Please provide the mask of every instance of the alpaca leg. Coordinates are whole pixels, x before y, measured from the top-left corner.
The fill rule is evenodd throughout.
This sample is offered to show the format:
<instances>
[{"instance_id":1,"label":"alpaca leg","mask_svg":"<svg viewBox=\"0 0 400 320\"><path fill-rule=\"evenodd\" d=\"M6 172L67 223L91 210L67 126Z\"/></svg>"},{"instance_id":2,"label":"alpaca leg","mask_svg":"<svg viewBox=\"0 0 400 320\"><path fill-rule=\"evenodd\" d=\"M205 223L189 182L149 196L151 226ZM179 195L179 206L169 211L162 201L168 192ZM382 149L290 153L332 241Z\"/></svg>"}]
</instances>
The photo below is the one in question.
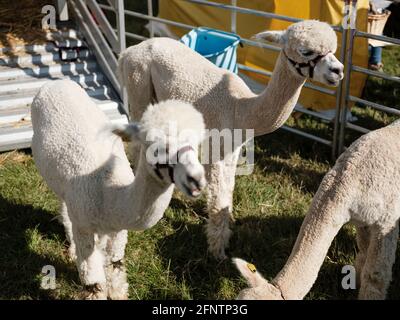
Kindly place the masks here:
<instances>
[{"instance_id":1,"label":"alpaca leg","mask_svg":"<svg viewBox=\"0 0 400 320\"><path fill-rule=\"evenodd\" d=\"M228 246L231 233L230 226L230 222L232 218L233 194L235 179L236 166L238 157L240 152L240 148L231 155L228 156L222 161L210 165L208 181L208 194L207 199L209 219L208 220L206 230L209 250L214 257L218 259L225 259L226 257L225 250Z\"/></svg>"},{"instance_id":2,"label":"alpaca leg","mask_svg":"<svg viewBox=\"0 0 400 320\"><path fill-rule=\"evenodd\" d=\"M66 234L67 239L70 244L68 251L69 259L70 257L71 261L75 261L76 259L76 248L75 243L73 238L72 227L72 223L68 214L67 206L66 206L65 202L62 201L60 211L61 221L64 226Z\"/></svg>"},{"instance_id":3,"label":"alpaca leg","mask_svg":"<svg viewBox=\"0 0 400 320\"><path fill-rule=\"evenodd\" d=\"M397 222L395 225L390 228L383 228L379 226L372 226L370 230L371 234L367 255L361 276L361 285L359 293L359 299L378 300L385 299L387 290L392 277L392 267L394 263L397 244L397 240L399 235L399 227Z\"/></svg>"},{"instance_id":4,"label":"alpaca leg","mask_svg":"<svg viewBox=\"0 0 400 320\"><path fill-rule=\"evenodd\" d=\"M85 288L84 298L93 300L102 299L107 299L107 295L106 278L104 270L104 266L105 258L101 248L98 247L95 234L91 233L86 233L76 229L73 224L73 236L75 241L77 258L76 261L77 266L81 280Z\"/></svg>"},{"instance_id":5,"label":"alpaca leg","mask_svg":"<svg viewBox=\"0 0 400 320\"><path fill-rule=\"evenodd\" d=\"M355 265L357 281L357 287L361 286L360 285L362 270L366 260L367 254L368 249L370 241L370 236L369 227L367 226L358 226L356 227L357 233L357 242L358 250L355 261Z\"/></svg>"},{"instance_id":6,"label":"alpaca leg","mask_svg":"<svg viewBox=\"0 0 400 320\"><path fill-rule=\"evenodd\" d=\"M128 288L129 286L127 281L126 268L123 260L125 253L125 248L127 243L128 237L127 229L122 231L115 233L110 234L107 245L107 263L106 272L107 276L108 298L115 300L124 300L128 299Z\"/></svg>"}]
</instances>

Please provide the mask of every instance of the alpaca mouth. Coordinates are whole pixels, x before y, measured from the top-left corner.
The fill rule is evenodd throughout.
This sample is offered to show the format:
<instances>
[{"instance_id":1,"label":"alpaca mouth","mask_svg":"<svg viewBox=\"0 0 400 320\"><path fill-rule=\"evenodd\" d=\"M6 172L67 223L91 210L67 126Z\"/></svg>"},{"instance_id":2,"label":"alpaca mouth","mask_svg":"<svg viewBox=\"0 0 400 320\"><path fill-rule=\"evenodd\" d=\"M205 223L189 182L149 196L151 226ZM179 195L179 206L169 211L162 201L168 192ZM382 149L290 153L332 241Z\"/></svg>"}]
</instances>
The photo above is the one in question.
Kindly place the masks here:
<instances>
[{"instance_id":1,"label":"alpaca mouth","mask_svg":"<svg viewBox=\"0 0 400 320\"><path fill-rule=\"evenodd\" d=\"M194 198L198 198L201 194L201 190L196 188L192 189L185 184L183 184L183 187L187 195L188 195Z\"/></svg>"},{"instance_id":2,"label":"alpaca mouth","mask_svg":"<svg viewBox=\"0 0 400 320\"><path fill-rule=\"evenodd\" d=\"M337 79L331 79L327 77L325 77L325 79L329 85L334 86L338 86L339 84L339 80Z\"/></svg>"}]
</instances>

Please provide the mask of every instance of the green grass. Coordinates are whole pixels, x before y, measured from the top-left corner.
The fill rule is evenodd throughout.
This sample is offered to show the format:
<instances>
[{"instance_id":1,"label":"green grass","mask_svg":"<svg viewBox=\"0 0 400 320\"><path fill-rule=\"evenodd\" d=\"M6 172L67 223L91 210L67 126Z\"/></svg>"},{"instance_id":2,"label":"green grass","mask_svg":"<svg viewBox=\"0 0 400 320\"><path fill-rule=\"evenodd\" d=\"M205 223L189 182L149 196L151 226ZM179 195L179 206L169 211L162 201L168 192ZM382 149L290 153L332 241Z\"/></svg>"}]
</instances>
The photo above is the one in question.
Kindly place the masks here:
<instances>
[{"instance_id":1,"label":"green grass","mask_svg":"<svg viewBox=\"0 0 400 320\"><path fill-rule=\"evenodd\" d=\"M273 278L287 260L304 216L312 198L324 174L329 168L329 149L285 132L279 132L256 139L256 167L253 175L238 177L234 195L235 221L229 252L229 256L238 256L255 263L267 278ZM0 299L73 299L77 297L81 288L74 264L67 259L67 244L62 227L56 220L58 201L40 177L29 153L14 152L2 154L0 158ZM154 228L141 232L130 232L126 255L131 299L232 299L245 284L230 261L218 262L208 255L204 230L206 216L204 200L190 202L177 192L163 219ZM311 299L353 299L357 293L341 290L341 266L353 263L356 247L353 227L345 226L333 243L315 285L307 297ZM57 272L57 290L40 290L41 270L44 265L54 265ZM400 298L400 271L398 262L394 270L394 280L389 298Z\"/></svg>"},{"instance_id":2,"label":"green grass","mask_svg":"<svg viewBox=\"0 0 400 320\"><path fill-rule=\"evenodd\" d=\"M256 161L255 172L251 175L237 178L234 196L234 217L233 234L228 255L241 257L255 263L260 271L269 279L273 278L287 260L305 214L323 176L330 167L330 150L324 146L279 130L275 133L256 138ZM73 299L77 297L81 288L75 265L67 259L67 242L61 225L56 221L58 201L39 175L29 152L0 153L0 299ZM206 215L204 201L191 202L176 194L162 220L152 229L141 232L130 232L126 256L131 299L231 299L246 285L230 261L218 262L208 255L204 230ZM341 266L353 263L356 247L354 229L349 225L342 229L332 244L315 284L306 299L354 299L357 292L341 290ZM370 78L363 97L400 109L400 98L399 87L384 80ZM359 117L358 123L373 129L389 124L394 118L357 105L352 111ZM289 119L289 124L324 137L331 135L332 129L331 125L318 123L310 117L303 117L299 120ZM400 48L385 48L383 57L386 71L394 75L400 75ZM54 265L57 273L57 290L40 290L41 270L44 265ZM389 293L389 299L400 299L400 251L398 251L396 264L393 270L393 281ZM348 143L358 136L347 131L346 138ZM138 33L143 32L143 24L134 24ZM145 10L145 6L137 4L136 10Z\"/></svg>"}]
</instances>

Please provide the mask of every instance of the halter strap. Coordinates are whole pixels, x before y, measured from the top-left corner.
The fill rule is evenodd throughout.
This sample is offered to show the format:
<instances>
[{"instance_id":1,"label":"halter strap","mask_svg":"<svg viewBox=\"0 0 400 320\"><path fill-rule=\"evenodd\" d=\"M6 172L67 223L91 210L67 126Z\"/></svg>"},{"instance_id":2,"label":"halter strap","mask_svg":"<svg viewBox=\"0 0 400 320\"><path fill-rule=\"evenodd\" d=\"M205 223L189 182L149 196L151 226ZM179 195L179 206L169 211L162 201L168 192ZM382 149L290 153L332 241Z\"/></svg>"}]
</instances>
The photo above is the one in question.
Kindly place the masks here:
<instances>
[{"instance_id":1,"label":"halter strap","mask_svg":"<svg viewBox=\"0 0 400 320\"><path fill-rule=\"evenodd\" d=\"M174 177L174 173L175 165L180 162L179 161L179 155L189 151L193 151L194 150L192 146L188 145L186 145L178 150L176 154L177 159L177 163L176 164L164 163L166 164L161 164L157 162L154 166L154 170L156 174L160 179L160 180L164 180L160 170L166 168L168 169L168 174L172 183L175 183Z\"/></svg>"},{"instance_id":2,"label":"halter strap","mask_svg":"<svg viewBox=\"0 0 400 320\"><path fill-rule=\"evenodd\" d=\"M309 77L313 79L314 73L314 71L315 67L319 61L325 57L326 55L330 53L330 51L325 54L321 55L319 55L306 63L299 63L288 57L284 49L282 51L284 55L296 70L300 76L304 77L308 77L302 73L302 68L307 67L309 68Z\"/></svg>"}]
</instances>

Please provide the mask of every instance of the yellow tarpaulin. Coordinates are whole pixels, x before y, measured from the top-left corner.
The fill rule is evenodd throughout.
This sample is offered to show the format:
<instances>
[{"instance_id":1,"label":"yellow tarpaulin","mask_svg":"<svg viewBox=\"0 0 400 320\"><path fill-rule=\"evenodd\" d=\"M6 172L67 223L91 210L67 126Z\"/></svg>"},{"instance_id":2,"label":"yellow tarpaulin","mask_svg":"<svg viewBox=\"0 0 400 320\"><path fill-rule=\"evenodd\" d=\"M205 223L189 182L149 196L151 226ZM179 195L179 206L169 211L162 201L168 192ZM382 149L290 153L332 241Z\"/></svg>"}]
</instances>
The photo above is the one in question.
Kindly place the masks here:
<instances>
[{"instance_id":1,"label":"yellow tarpaulin","mask_svg":"<svg viewBox=\"0 0 400 320\"><path fill-rule=\"evenodd\" d=\"M343 18L344 1L340 0L237 0L237 6L303 19L317 19L333 25L341 25ZM230 32L231 20L231 14L229 10L191 3L179 0L160 0L159 17L195 26L205 26ZM279 30L287 28L291 23L275 19L269 19L249 14L237 13L237 33L244 38L249 38L254 34L264 30ZM238 62L251 67L272 71L278 53L266 49L247 46L238 49ZM319 110L335 109L335 97L326 95L310 89L304 88L299 102L308 108ZM355 48L353 58L353 63L363 67L368 67L368 44L366 39L358 38L355 43ZM368 0L358 0L357 29L363 31L367 31ZM363 74L353 72L351 79L351 94L359 97L362 92L366 78ZM251 73L247 73L256 80L266 84L268 78ZM184 29L169 27L179 37L189 31ZM338 48L336 56L340 53L341 34L338 32ZM231 0L213 0L218 3L231 4Z\"/></svg>"}]
</instances>

